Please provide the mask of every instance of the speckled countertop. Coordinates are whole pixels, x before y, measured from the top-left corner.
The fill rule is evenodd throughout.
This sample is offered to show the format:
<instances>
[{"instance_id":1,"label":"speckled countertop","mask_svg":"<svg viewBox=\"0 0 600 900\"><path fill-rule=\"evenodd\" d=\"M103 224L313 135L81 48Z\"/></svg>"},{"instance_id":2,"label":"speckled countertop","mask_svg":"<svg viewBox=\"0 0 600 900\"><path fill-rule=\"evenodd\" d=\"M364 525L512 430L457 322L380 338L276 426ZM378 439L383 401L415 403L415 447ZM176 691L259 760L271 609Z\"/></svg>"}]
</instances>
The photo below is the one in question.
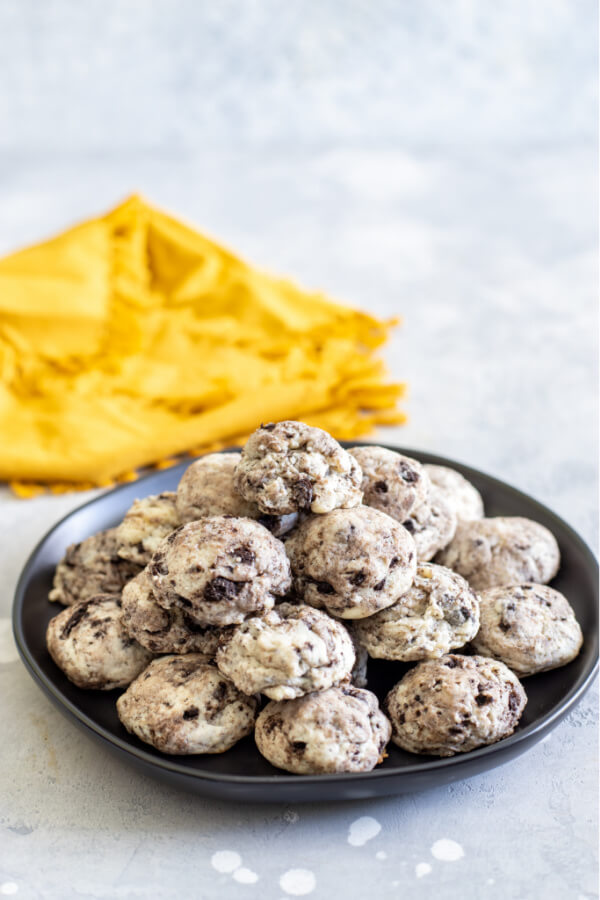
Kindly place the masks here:
<instances>
[{"instance_id":1,"label":"speckled countertop","mask_svg":"<svg viewBox=\"0 0 600 900\"><path fill-rule=\"evenodd\" d=\"M460 459L527 490L567 519L593 547L596 540L596 299L597 287L594 112L595 6L548 0L542 15L535 0L492 2L279 3L95 2L0 0L0 48L6 73L0 93L0 253L43 237L71 221L108 208L134 189L200 225L256 262L383 315L403 314L405 324L384 353L393 376L410 381L409 425L385 432L386 440ZM411 897L581 900L597 896L597 687L543 743L509 765L461 783L404 797L326 806L233 806L182 794L138 775L88 740L59 714L38 690L15 655L8 618L18 573L35 542L61 515L88 498L81 495L19 501L0 493L0 701L4 725L0 753L0 894L26 898L135 897L280 900L285 897Z\"/></svg>"}]
</instances>

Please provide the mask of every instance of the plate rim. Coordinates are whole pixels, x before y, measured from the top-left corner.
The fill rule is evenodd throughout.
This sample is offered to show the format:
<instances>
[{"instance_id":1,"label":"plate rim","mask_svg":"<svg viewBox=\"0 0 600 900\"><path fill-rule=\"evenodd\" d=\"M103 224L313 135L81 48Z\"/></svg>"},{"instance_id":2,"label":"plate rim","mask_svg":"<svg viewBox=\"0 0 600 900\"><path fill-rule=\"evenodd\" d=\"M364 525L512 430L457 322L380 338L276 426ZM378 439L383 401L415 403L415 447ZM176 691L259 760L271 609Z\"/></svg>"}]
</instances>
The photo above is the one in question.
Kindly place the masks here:
<instances>
[{"instance_id":1,"label":"plate rim","mask_svg":"<svg viewBox=\"0 0 600 900\"><path fill-rule=\"evenodd\" d=\"M31 653L23 632L21 615L24 610L25 593L33 566L42 547L54 532L73 516L88 507L137 485L141 485L171 471L185 468L200 456L193 456L167 468L148 472L135 481L117 485L71 510L57 521L38 541L25 562L16 585L12 609L12 629L19 655L33 679L43 691L81 725L105 743L140 762L188 779L228 784L249 785L322 784L326 782L344 783L406 777L442 770L458 770L472 761L494 755L523 743L527 745L533 737L552 728L578 703L594 681L599 665L598 650L557 707L521 730L504 739L463 754L438 758L416 756L415 764L357 773L343 773L299 776L289 773L262 775L243 775L196 770L175 761L169 756L158 756L132 744L107 730L68 699L42 671ZM416 450L382 442L366 441L340 441L343 447L382 446L428 464L448 466L468 476L480 477L497 487L527 501L556 523L579 548L598 573L598 560L590 546L563 518L531 495L498 478L459 461L423 450ZM241 446L230 446L216 452L240 452Z\"/></svg>"}]
</instances>

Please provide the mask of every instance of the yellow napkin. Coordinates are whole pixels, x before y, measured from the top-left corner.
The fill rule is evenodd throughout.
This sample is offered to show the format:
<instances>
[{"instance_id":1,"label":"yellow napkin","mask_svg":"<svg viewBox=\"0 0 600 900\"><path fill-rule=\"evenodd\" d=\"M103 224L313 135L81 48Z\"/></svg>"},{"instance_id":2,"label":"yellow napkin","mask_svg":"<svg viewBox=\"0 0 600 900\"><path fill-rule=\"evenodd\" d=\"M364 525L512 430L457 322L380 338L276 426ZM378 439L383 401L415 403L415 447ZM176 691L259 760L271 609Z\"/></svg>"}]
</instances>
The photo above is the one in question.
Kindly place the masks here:
<instances>
[{"instance_id":1,"label":"yellow napkin","mask_svg":"<svg viewBox=\"0 0 600 900\"><path fill-rule=\"evenodd\" d=\"M325 428L341 439L365 435L378 423L399 423L405 419L396 406L404 385L385 383L383 366L373 353L385 340L392 322L384 322L259 271L195 230L133 197L107 215L82 224L49 241L0 260L0 475L25 496L47 485L56 491L136 477L131 471L187 451L196 452L230 444L265 421L294 417Z\"/></svg>"}]
</instances>

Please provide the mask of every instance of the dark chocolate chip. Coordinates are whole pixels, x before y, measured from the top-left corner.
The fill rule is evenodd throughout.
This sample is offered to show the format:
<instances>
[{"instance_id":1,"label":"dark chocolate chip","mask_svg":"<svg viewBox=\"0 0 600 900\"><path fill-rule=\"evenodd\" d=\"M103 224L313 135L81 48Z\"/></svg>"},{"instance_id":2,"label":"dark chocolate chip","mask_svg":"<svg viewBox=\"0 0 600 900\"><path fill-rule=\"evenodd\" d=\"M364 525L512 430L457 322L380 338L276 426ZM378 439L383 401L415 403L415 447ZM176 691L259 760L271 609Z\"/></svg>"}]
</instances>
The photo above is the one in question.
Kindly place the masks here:
<instances>
[{"instance_id":1,"label":"dark chocolate chip","mask_svg":"<svg viewBox=\"0 0 600 900\"><path fill-rule=\"evenodd\" d=\"M444 611L444 620L453 627L457 627L464 623L465 620L460 610L451 610Z\"/></svg>"},{"instance_id":2,"label":"dark chocolate chip","mask_svg":"<svg viewBox=\"0 0 600 900\"><path fill-rule=\"evenodd\" d=\"M163 555L156 555L151 563L149 567L149 571L151 576L166 576L168 573L168 568L165 562Z\"/></svg>"},{"instance_id":3,"label":"dark chocolate chip","mask_svg":"<svg viewBox=\"0 0 600 900\"><path fill-rule=\"evenodd\" d=\"M247 547L243 546L234 548L231 552L231 556L239 560L240 563L246 565L251 565L255 560L255 556L254 552Z\"/></svg>"},{"instance_id":4,"label":"dark chocolate chip","mask_svg":"<svg viewBox=\"0 0 600 900\"><path fill-rule=\"evenodd\" d=\"M376 591L382 591L384 587L386 582L386 578L385 578L372 588Z\"/></svg>"},{"instance_id":5,"label":"dark chocolate chip","mask_svg":"<svg viewBox=\"0 0 600 900\"><path fill-rule=\"evenodd\" d=\"M199 711L198 707L192 706L185 710L183 714L183 719L188 720L197 718L199 715Z\"/></svg>"},{"instance_id":6,"label":"dark chocolate chip","mask_svg":"<svg viewBox=\"0 0 600 900\"><path fill-rule=\"evenodd\" d=\"M477 705L481 707L490 703L493 701L493 698L487 694L479 693L475 698Z\"/></svg>"},{"instance_id":7,"label":"dark chocolate chip","mask_svg":"<svg viewBox=\"0 0 600 900\"><path fill-rule=\"evenodd\" d=\"M235 582L219 576L207 584L203 593L204 599L210 602L217 602L225 600L232 600L236 598L244 586L245 582Z\"/></svg>"},{"instance_id":8,"label":"dark chocolate chip","mask_svg":"<svg viewBox=\"0 0 600 900\"><path fill-rule=\"evenodd\" d=\"M387 493L389 489L387 483L383 481L379 481L374 484L374 490L380 493Z\"/></svg>"},{"instance_id":9,"label":"dark chocolate chip","mask_svg":"<svg viewBox=\"0 0 600 900\"><path fill-rule=\"evenodd\" d=\"M281 716L271 716L266 722L263 727L264 731L268 734L271 734L276 729L281 727L283 723Z\"/></svg>"},{"instance_id":10,"label":"dark chocolate chip","mask_svg":"<svg viewBox=\"0 0 600 900\"><path fill-rule=\"evenodd\" d=\"M419 477L417 473L405 462L401 462L399 465L399 473L403 481L408 484L412 484L418 481Z\"/></svg>"},{"instance_id":11,"label":"dark chocolate chip","mask_svg":"<svg viewBox=\"0 0 600 900\"><path fill-rule=\"evenodd\" d=\"M67 638L71 632L89 613L89 608L93 601L92 599L86 601L80 602L73 611L63 627L61 634L62 639Z\"/></svg>"},{"instance_id":12,"label":"dark chocolate chip","mask_svg":"<svg viewBox=\"0 0 600 900\"><path fill-rule=\"evenodd\" d=\"M509 709L513 712L517 711L520 705L520 700L519 696L516 691L511 691L508 702Z\"/></svg>"},{"instance_id":13,"label":"dark chocolate chip","mask_svg":"<svg viewBox=\"0 0 600 900\"><path fill-rule=\"evenodd\" d=\"M172 544L175 540L177 536L184 526L182 525L180 526L179 526L171 532L169 534L166 539L168 544Z\"/></svg>"},{"instance_id":14,"label":"dark chocolate chip","mask_svg":"<svg viewBox=\"0 0 600 900\"><path fill-rule=\"evenodd\" d=\"M413 520L409 518L404 522L402 523L404 528L410 533L414 533L415 529L415 524Z\"/></svg>"},{"instance_id":15,"label":"dark chocolate chip","mask_svg":"<svg viewBox=\"0 0 600 900\"><path fill-rule=\"evenodd\" d=\"M325 581L319 581L315 583L318 592L322 594L333 594L335 591L331 584Z\"/></svg>"},{"instance_id":16,"label":"dark chocolate chip","mask_svg":"<svg viewBox=\"0 0 600 900\"><path fill-rule=\"evenodd\" d=\"M362 571L356 573L349 579L351 584L354 586L359 586L365 581L366 577L366 573Z\"/></svg>"},{"instance_id":17,"label":"dark chocolate chip","mask_svg":"<svg viewBox=\"0 0 600 900\"><path fill-rule=\"evenodd\" d=\"M301 509L306 509L310 507L313 499L313 484L309 477L302 477L291 487L291 492L296 505Z\"/></svg>"},{"instance_id":18,"label":"dark chocolate chip","mask_svg":"<svg viewBox=\"0 0 600 900\"><path fill-rule=\"evenodd\" d=\"M299 753L303 753L306 748L307 743L303 741L294 741L291 745L293 751Z\"/></svg>"},{"instance_id":19,"label":"dark chocolate chip","mask_svg":"<svg viewBox=\"0 0 600 900\"><path fill-rule=\"evenodd\" d=\"M260 429L260 430L264 430L271 431L275 428L276 423L272 423L262 424L261 422Z\"/></svg>"}]
</instances>

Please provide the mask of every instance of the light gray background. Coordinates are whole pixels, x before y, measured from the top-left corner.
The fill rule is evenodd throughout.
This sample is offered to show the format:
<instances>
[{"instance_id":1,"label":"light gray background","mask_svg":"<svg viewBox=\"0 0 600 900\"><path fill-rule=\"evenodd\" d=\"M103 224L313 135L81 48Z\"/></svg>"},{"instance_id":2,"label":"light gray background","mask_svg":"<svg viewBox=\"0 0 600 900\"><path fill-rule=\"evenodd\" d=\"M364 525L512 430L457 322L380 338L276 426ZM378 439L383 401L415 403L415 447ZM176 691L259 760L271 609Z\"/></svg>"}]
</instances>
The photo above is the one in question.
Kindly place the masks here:
<instances>
[{"instance_id":1,"label":"light gray background","mask_svg":"<svg viewBox=\"0 0 600 900\"><path fill-rule=\"evenodd\" d=\"M409 425L384 432L387 440L455 457L520 486L562 515L596 546L596 191L595 178L596 8L592 0L508 0L400 2L229 0L219 2L0 0L0 253L37 240L75 220L107 209L135 189L227 242L249 259L382 315L402 314L406 322L385 352L390 371L410 383ZM0 894L22 897L142 897L279 900L288 895L278 880L288 869L310 869L317 882L310 898L352 897L581 898L597 897L597 689L544 742L510 765L460 784L399 798L342 805L236 807L187 796L140 777L89 742L49 705L15 657L7 621L17 574L36 540L65 512L88 498L81 495L19 501L1 493L0 703L2 711L0 828ZM243 884L211 867L211 855L218 850L235 850L259 880ZM361 847L348 844L349 825L362 815L377 819L382 831ZM429 848L441 837L460 843L465 856L453 863L437 860ZM424 862L432 871L416 876Z\"/></svg>"}]
</instances>

